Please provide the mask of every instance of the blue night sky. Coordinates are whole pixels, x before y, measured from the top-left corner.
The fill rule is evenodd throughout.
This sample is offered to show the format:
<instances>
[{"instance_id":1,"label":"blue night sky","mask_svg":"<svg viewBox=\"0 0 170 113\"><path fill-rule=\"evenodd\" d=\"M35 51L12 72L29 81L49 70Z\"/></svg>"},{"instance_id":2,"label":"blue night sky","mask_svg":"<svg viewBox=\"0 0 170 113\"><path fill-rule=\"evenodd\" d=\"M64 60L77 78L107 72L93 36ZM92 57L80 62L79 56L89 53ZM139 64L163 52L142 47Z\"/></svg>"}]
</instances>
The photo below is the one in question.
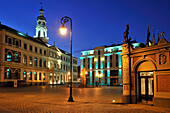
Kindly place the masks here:
<instances>
[{"instance_id":1,"label":"blue night sky","mask_svg":"<svg viewBox=\"0 0 170 113\"><path fill-rule=\"evenodd\" d=\"M39 14L39 10L41 7L40 2L44 3L43 4L43 8L45 11L45 16L47 20L47 27L48 31L49 43L51 44L55 41L57 47L58 47L69 52L70 51L69 34L65 36L61 36L59 33L59 28L61 27L60 20L63 16L68 16L72 18L73 22L73 56L79 58L81 54L80 51L85 50L92 49L98 46L109 45L114 44L112 43L118 44L122 43L123 39L123 33L126 28L126 24L130 24L130 35L132 39L136 38L137 41L145 43L147 34L147 22L149 24L151 35L150 39L152 39L152 27L154 27L155 33L155 37L157 37L156 29L160 32L165 32L165 37L169 42L170 32L170 0L108 0L1 0L0 5L0 20L2 24L6 25L15 29L23 33L29 33L27 34L33 37L35 34L36 21ZM67 24L68 29L70 24Z\"/></svg>"}]
</instances>

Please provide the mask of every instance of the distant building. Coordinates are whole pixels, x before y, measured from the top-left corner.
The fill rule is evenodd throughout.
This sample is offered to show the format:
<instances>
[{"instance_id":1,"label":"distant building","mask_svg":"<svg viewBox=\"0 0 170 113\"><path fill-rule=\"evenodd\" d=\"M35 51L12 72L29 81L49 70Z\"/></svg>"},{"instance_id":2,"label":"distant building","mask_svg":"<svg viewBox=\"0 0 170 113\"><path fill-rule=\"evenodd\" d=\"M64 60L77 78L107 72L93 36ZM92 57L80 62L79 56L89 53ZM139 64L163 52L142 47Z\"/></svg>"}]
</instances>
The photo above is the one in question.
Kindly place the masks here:
<instances>
[{"instance_id":1,"label":"distant building","mask_svg":"<svg viewBox=\"0 0 170 113\"><path fill-rule=\"evenodd\" d=\"M162 33L162 37L159 41L159 35L158 33L157 40L157 45L155 42L154 32L153 35L153 40L149 42L149 35L147 38L147 42L146 47L140 48L136 48L130 47L130 50L128 45L128 43L122 45L123 51L122 56L123 68L123 89L122 102L125 103L137 103L142 101L146 102L148 101L152 101L154 105L155 106L166 107L170 107L170 43L163 37L165 33Z\"/></svg>"},{"instance_id":2,"label":"distant building","mask_svg":"<svg viewBox=\"0 0 170 113\"><path fill-rule=\"evenodd\" d=\"M30 36L29 36L7 26L0 24L0 79L1 85L4 85L13 84L13 81L18 81L18 84L40 84L44 83L51 84L64 84L69 82L69 77L68 73L70 70L70 54L64 50L60 49L55 46L55 42L53 45L48 44L49 37L48 39L47 34L46 19L44 16L44 11L42 7L41 8L39 12L39 16L37 18L36 35L34 38ZM78 70L77 62L77 58L73 57L73 83L78 81L77 80Z\"/></svg>"},{"instance_id":3,"label":"distant building","mask_svg":"<svg viewBox=\"0 0 170 113\"><path fill-rule=\"evenodd\" d=\"M81 52L82 54L80 58L80 68L81 72L84 66L86 73L87 71L86 79L87 77L87 83L90 85L97 85L95 84L104 85L122 85L122 55L121 57L122 49L122 45L120 44L116 45L114 44L110 46L100 46L90 50L82 51ZM135 48L140 46L142 44L135 41L133 42L132 43Z\"/></svg>"}]
</instances>

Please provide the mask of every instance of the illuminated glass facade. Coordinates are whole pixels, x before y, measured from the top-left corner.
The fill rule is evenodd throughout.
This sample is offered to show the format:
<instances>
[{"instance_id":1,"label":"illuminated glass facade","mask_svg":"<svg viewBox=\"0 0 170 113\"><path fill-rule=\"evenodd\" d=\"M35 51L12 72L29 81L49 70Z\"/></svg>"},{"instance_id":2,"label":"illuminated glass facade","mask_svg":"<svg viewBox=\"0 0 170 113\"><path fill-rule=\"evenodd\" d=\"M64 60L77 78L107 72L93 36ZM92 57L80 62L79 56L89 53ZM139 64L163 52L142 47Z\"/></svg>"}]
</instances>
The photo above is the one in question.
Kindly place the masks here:
<instances>
[{"instance_id":1,"label":"illuminated glass facade","mask_svg":"<svg viewBox=\"0 0 170 113\"><path fill-rule=\"evenodd\" d=\"M85 71L89 72L88 73L88 77L87 75L89 81L87 81L88 85L122 85L122 55L121 57L122 49L122 45L118 44L120 45L104 46L102 46L94 48L93 50L82 51L81 54L82 54L80 57L80 67L81 72L84 66L85 67ZM134 48L135 47L139 47L140 43L133 43Z\"/></svg>"}]
</instances>

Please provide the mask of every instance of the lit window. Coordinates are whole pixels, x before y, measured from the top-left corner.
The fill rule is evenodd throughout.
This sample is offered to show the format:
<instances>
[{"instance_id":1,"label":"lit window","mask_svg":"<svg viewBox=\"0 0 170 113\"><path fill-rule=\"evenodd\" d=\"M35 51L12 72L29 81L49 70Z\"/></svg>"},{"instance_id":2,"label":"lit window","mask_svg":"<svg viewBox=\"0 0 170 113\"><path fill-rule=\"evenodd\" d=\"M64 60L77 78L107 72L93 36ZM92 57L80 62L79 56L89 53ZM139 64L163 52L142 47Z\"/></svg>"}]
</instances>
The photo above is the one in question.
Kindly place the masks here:
<instances>
[{"instance_id":1,"label":"lit window","mask_svg":"<svg viewBox=\"0 0 170 113\"><path fill-rule=\"evenodd\" d=\"M7 69L7 77L5 78L10 79L11 77L11 70L9 69Z\"/></svg>"},{"instance_id":2,"label":"lit window","mask_svg":"<svg viewBox=\"0 0 170 113\"><path fill-rule=\"evenodd\" d=\"M37 72L34 72L34 80L37 80Z\"/></svg>"},{"instance_id":3,"label":"lit window","mask_svg":"<svg viewBox=\"0 0 170 113\"><path fill-rule=\"evenodd\" d=\"M27 63L27 56L25 54L23 57L23 64L26 65Z\"/></svg>"},{"instance_id":4,"label":"lit window","mask_svg":"<svg viewBox=\"0 0 170 113\"><path fill-rule=\"evenodd\" d=\"M37 58L35 58L34 61L34 66L37 66Z\"/></svg>"},{"instance_id":5,"label":"lit window","mask_svg":"<svg viewBox=\"0 0 170 113\"><path fill-rule=\"evenodd\" d=\"M29 60L29 64L31 67L33 62L32 61L32 57L30 55Z\"/></svg>"},{"instance_id":6,"label":"lit window","mask_svg":"<svg viewBox=\"0 0 170 113\"><path fill-rule=\"evenodd\" d=\"M29 75L29 80L32 80L32 72L30 70Z\"/></svg>"},{"instance_id":7,"label":"lit window","mask_svg":"<svg viewBox=\"0 0 170 113\"><path fill-rule=\"evenodd\" d=\"M26 80L26 74L27 74L25 70L23 73L23 79Z\"/></svg>"},{"instance_id":8,"label":"lit window","mask_svg":"<svg viewBox=\"0 0 170 113\"><path fill-rule=\"evenodd\" d=\"M11 53L12 52L8 52L7 57L7 61L11 61L11 56L12 58Z\"/></svg>"},{"instance_id":9,"label":"lit window","mask_svg":"<svg viewBox=\"0 0 170 113\"><path fill-rule=\"evenodd\" d=\"M15 55L15 62L18 62L19 61L19 57L17 53Z\"/></svg>"}]
</instances>

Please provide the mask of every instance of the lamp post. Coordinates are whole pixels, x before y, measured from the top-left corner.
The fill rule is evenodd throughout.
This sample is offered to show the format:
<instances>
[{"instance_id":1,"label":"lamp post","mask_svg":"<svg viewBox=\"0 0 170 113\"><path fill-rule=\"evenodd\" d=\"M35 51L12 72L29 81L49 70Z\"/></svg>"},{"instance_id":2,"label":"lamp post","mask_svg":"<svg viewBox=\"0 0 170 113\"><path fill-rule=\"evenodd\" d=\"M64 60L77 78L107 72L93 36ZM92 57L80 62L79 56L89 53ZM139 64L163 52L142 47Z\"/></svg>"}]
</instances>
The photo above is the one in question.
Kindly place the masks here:
<instances>
[{"instance_id":1,"label":"lamp post","mask_svg":"<svg viewBox=\"0 0 170 113\"><path fill-rule=\"evenodd\" d=\"M62 25L62 28L60 28L60 31L63 35L66 34L67 29L66 29L64 25L68 22L70 21L70 78L71 76L70 83L70 96L68 100L68 102L74 102L72 95L72 19L70 17L66 16L65 15L62 19L61 17L61 21L60 21Z\"/></svg>"}]
</instances>

